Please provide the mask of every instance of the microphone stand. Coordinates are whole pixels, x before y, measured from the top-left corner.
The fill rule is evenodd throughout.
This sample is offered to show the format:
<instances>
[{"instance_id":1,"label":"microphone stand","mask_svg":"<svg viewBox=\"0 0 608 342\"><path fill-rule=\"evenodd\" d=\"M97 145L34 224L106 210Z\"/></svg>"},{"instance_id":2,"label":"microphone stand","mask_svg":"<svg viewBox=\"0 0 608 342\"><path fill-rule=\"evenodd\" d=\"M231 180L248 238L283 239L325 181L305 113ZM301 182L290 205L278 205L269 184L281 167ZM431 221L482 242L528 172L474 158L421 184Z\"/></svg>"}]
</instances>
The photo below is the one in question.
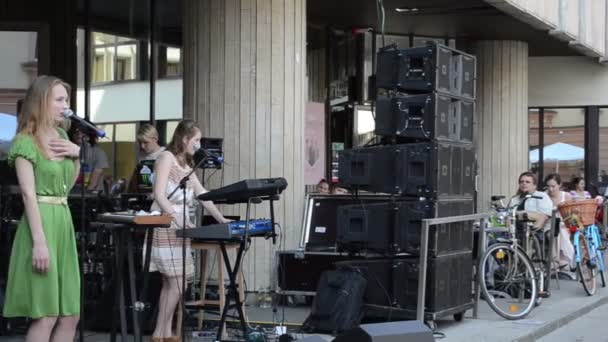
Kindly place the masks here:
<instances>
[{"instance_id":1,"label":"microphone stand","mask_svg":"<svg viewBox=\"0 0 608 342\"><path fill-rule=\"evenodd\" d=\"M81 184L80 199L81 205L80 230L81 234L80 241L81 254L80 261L80 278L81 282L80 291L80 313L79 336L79 341L84 342L85 338L84 335L85 313L85 284L86 286L85 278L84 265L86 254L86 239L87 235L86 222L86 217L85 182L85 176L86 176L84 168L85 165L88 146L88 136L83 133L80 148L79 156L80 162L80 174Z\"/></svg>"},{"instance_id":2,"label":"microphone stand","mask_svg":"<svg viewBox=\"0 0 608 342\"><path fill-rule=\"evenodd\" d=\"M181 325L181 342L185 341L185 325L186 317L185 302L186 280L186 239L184 236L182 239L182 284L181 301L182 319L180 323ZM206 156L200 160L185 177L182 178L179 183L172 191L167 198L170 200L176 192L180 189L182 190L183 201L182 220L182 229L186 230L186 211L187 205L186 201L187 191L187 183L190 177L203 162L207 160Z\"/></svg>"}]
</instances>

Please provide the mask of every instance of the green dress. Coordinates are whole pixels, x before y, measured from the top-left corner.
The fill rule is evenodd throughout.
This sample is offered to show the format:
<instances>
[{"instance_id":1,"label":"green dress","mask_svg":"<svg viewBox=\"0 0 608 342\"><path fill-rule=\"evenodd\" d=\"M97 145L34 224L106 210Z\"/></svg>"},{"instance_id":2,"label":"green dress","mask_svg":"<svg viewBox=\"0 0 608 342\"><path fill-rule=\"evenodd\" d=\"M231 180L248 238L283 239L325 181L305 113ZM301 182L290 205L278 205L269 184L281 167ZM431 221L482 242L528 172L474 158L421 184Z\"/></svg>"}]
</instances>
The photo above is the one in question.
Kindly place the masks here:
<instances>
[{"instance_id":1,"label":"green dress","mask_svg":"<svg viewBox=\"0 0 608 342\"><path fill-rule=\"evenodd\" d=\"M73 222L68 204L38 202L43 229L49 252L49 269L47 273L37 273L32 266L32 239L29 225L25 212L19 223L14 240L11 254L5 304L3 313L5 317L24 317L37 318L53 316L71 316L80 314L80 275ZM73 184L75 168L72 160L52 161L47 159L37 146L32 136L18 134L11 146L8 156L9 163L13 165L17 157L25 158L32 163L35 181L35 191L38 196L66 197ZM62 129L58 129L61 136L67 140L67 134Z\"/></svg>"}]
</instances>

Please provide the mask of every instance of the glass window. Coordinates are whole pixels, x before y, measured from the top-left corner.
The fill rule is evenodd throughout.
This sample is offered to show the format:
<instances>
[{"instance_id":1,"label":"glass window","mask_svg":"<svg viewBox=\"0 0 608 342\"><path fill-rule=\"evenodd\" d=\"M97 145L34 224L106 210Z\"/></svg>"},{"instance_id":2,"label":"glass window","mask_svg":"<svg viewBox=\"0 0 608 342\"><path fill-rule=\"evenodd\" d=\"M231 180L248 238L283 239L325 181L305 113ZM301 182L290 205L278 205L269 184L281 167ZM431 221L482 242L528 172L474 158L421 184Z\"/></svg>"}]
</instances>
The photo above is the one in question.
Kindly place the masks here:
<instances>
[{"instance_id":1,"label":"glass window","mask_svg":"<svg viewBox=\"0 0 608 342\"><path fill-rule=\"evenodd\" d=\"M174 132L179 122L180 121L167 121L166 126L166 135L165 133L166 140L165 144L168 144L172 138Z\"/></svg>"},{"instance_id":2,"label":"glass window","mask_svg":"<svg viewBox=\"0 0 608 342\"><path fill-rule=\"evenodd\" d=\"M115 171L113 167L115 158L114 157L114 124L100 124L96 126L105 131L106 137L102 138L98 140L98 145L106 154L110 168L105 171L105 175L109 175L113 176L115 175Z\"/></svg>"},{"instance_id":3,"label":"glass window","mask_svg":"<svg viewBox=\"0 0 608 342\"><path fill-rule=\"evenodd\" d=\"M529 170L537 175L540 180L542 177L540 170L540 163L538 158L539 148L539 120L540 110L536 108L529 108L529 120L528 118L529 125L529 155L530 153L529 162Z\"/></svg>"},{"instance_id":4,"label":"glass window","mask_svg":"<svg viewBox=\"0 0 608 342\"><path fill-rule=\"evenodd\" d=\"M540 178L552 173L558 173L561 177L565 188L570 187L570 182L573 177L584 177L585 171L584 167L585 153L585 134L584 130L585 114L585 108L542 108L543 117L542 122L543 129L542 146L539 141L539 111L531 108L529 114L530 168L538 170ZM542 164L538 159L542 158ZM542 157L540 152L542 147Z\"/></svg>"},{"instance_id":5,"label":"glass window","mask_svg":"<svg viewBox=\"0 0 608 342\"><path fill-rule=\"evenodd\" d=\"M115 148L116 152L115 165L115 179L124 178L128 180L136 166L136 158L135 158L137 149L136 138L136 123L126 123L124 124L115 124Z\"/></svg>"},{"instance_id":6,"label":"glass window","mask_svg":"<svg viewBox=\"0 0 608 342\"><path fill-rule=\"evenodd\" d=\"M166 50L166 64L167 62L166 71L166 76L169 77L181 76L182 72L181 59L181 48L174 48L168 47Z\"/></svg>"},{"instance_id":7,"label":"glass window","mask_svg":"<svg viewBox=\"0 0 608 342\"><path fill-rule=\"evenodd\" d=\"M92 84L105 82L137 79L137 64L138 56L137 41L133 38L121 37L99 32L93 32L93 47Z\"/></svg>"}]
</instances>

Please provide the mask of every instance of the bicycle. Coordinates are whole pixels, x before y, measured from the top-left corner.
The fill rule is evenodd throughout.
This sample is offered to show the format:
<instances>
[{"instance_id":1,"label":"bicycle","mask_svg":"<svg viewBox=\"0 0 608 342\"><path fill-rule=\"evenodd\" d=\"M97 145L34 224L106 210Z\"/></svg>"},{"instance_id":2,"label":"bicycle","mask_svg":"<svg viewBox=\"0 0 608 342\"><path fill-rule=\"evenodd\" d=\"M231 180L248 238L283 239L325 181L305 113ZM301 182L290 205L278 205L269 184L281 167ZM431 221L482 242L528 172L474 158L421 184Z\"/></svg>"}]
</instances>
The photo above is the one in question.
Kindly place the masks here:
<instances>
[{"instance_id":1,"label":"bicycle","mask_svg":"<svg viewBox=\"0 0 608 342\"><path fill-rule=\"evenodd\" d=\"M604 272L605 267L601 250L601 239L598 227L594 224L584 225L584 221L575 209L563 219L569 226L573 232L572 236L575 253L576 271L586 293L590 296L594 295L597 290L597 275L599 274L602 281L602 287L606 287L606 282Z\"/></svg>"},{"instance_id":2,"label":"bicycle","mask_svg":"<svg viewBox=\"0 0 608 342\"><path fill-rule=\"evenodd\" d=\"M541 297L539 289L544 287L544 269L537 266L526 250L530 250L530 244L526 240L523 247L519 244L518 233L516 226L518 205L524 204L517 204L505 209L504 205L494 207L497 211L498 222L507 222L505 226L500 225L492 229L506 234L507 238L499 237L487 248L480 260L478 278L482 293L489 306L499 315L510 320L516 320L526 317L534 307L540 304ZM524 241L532 236L533 245L537 246L531 250L541 259L543 254L535 235L525 232ZM525 201L531 198L542 199L541 197L528 195L522 200ZM493 201L504 199L504 196L493 196Z\"/></svg>"}]
</instances>

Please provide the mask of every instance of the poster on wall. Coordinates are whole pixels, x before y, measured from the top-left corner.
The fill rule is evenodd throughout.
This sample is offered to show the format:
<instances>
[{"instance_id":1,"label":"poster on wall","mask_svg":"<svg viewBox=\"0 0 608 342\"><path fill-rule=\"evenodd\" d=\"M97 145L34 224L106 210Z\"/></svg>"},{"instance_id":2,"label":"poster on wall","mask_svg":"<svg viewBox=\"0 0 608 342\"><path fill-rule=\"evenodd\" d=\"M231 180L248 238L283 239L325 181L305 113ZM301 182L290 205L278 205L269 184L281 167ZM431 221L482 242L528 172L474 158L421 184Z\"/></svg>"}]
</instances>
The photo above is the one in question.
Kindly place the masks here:
<instances>
[{"instance_id":1,"label":"poster on wall","mask_svg":"<svg viewBox=\"0 0 608 342\"><path fill-rule=\"evenodd\" d=\"M317 184L321 178L325 178L325 103L309 102L306 105L305 132L305 168L304 172L305 178L305 184Z\"/></svg>"}]
</instances>

